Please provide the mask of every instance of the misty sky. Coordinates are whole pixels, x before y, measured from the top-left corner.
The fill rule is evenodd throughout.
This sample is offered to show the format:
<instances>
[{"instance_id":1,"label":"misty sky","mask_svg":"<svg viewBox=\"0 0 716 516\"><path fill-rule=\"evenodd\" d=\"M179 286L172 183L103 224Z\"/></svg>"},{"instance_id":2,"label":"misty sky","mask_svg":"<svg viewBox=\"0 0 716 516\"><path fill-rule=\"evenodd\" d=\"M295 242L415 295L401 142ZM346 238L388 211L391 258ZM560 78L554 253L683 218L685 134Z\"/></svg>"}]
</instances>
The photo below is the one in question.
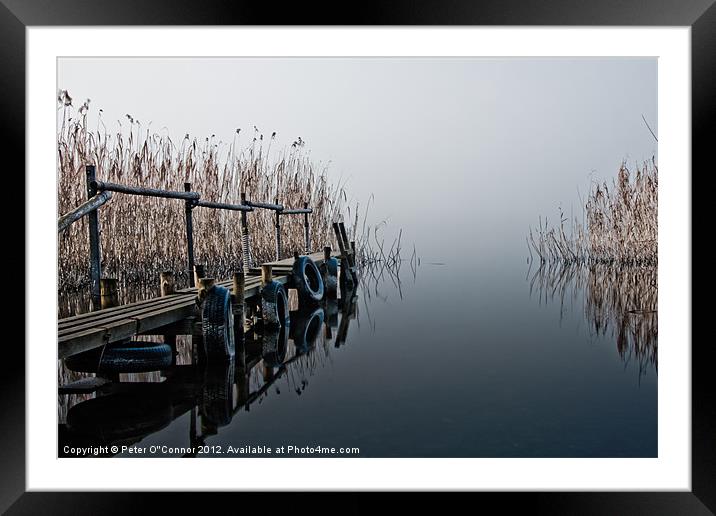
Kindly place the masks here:
<instances>
[{"instance_id":1,"label":"misty sky","mask_svg":"<svg viewBox=\"0 0 716 516\"><path fill-rule=\"evenodd\" d=\"M59 60L58 87L69 91L78 104L90 97L93 112L103 108L105 123L130 115L178 140L188 133L201 139L212 134L230 143L237 128L242 128L243 143L248 145L255 124L266 137L277 131L276 148L287 147L300 135L316 161L330 162L329 176L347 180L349 193L363 204L374 193L373 222L388 218L391 228L403 227L404 240L415 243L425 259L441 260L440 246L491 251L526 250L524 240L528 228L541 214L556 218L557 207L579 210L578 192L584 194L592 179L613 178L624 159L631 165L656 155L657 144L642 120L642 114L657 134L657 60L653 58L281 58L87 59L69 58Z\"/></svg>"}]
</instances>

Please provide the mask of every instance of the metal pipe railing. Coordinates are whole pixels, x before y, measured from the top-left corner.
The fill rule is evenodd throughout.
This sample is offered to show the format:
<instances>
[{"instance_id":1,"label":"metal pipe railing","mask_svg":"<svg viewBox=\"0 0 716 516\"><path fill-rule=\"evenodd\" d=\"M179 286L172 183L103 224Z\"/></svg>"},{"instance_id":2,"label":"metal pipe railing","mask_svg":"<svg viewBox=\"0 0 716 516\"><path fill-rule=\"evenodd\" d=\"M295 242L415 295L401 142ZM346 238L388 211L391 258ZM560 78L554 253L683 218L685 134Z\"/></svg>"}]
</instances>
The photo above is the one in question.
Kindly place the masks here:
<instances>
[{"instance_id":1,"label":"metal pipe railing","mask_svg":"<svg viewBox=\"0 0 716 516\"><path fill-rule=\"evenodd\" d=\"M93 211L96 210L112 198L112 191L106 191L94 196L87 201L68 213L62 216L58 220L58 233L59 233L68 228L73 223Z\"/></svg>"},{"instance_id":2,"label":"metal pipe railing","mask_svg":"<svg viewBox=\"0 0 716 516\"><path fill-rule=\"evenodd\" d=\"M194 251L193 246L193 223L192 212L194 208L199 207L237 211L241 211L241 228L242 256L244 264L244 272L248 273L251 266L251 258L247 214L257 208L272 210L276 212L275 222L276 238L276 258L280 260L281 250L281 238L280 215L304 214L304 232L306 253L310 253L309 214L314 212L304 201L303 208L286 209L276 198L275 204L248 200L245 193L241 193L241 204L215 202L200 200L200 193L191 190L191 183L184 183L184 192L117 184L96 179L96 169L94 165L86 165L87 201L58 219L58 233L68 228L72 223L89 214L90 266L93 304L99 306L99 280L101 276L101 254L99 246L99 228L98 209L112 198L112 192L151 197L178 199L185 201L187 248L190 284L193 286Z\"/></svg>"},{"instance_id":3,"label":"metal pipe railing","mask_svg":"<svg viewBox=\"0 0 716 516\"><path fill-rule=\"evenodd\" d=\"M278 203L274 204L261 202L249 201L245 201L248 206L266 209L278 211L280 212L284 210L284 206ZM243 205L243 200L242 203Z\"/></svg>"},{"instance_id":4,"label":"metal pipe railing","mask_svg":"<svg viewBox=\"0 0 716 516\"><path fill-rule=\"evenodd\" d=\"M280 212L281 215L306 214L314 213L312 212L314 211L310 208L306 209L285 209Z\"/></svg>"},{"instance_id":5,"label":"metal pipe railing","mask_svg":"<svg viewBox=\"0 0 716 516\"><path fill-rule=\"evenodd\" d=\"M99 191L108 191L119 192L132 195L167 198L171 198L187 200L199 200L200 196L199 192L187 191L182 192L178 191L171 191L151 188L139 187L118 184L114 183L95 180L91 183L95 189Z\"/></svg>"},{"instance_id":6,"label":"metal pipe railing","mask_svg":"<svg viewBox=\"0 0 716 516\"><path fill-rule=\"evenodd\" d=\"M194 201L194 206L210 208L215 209L220 209L237 211L248 212L254 211L253 207L248 205L238 204L223 203L208 201L204 201L200 200L195 202Z\"/></svg>"}]
</instances>

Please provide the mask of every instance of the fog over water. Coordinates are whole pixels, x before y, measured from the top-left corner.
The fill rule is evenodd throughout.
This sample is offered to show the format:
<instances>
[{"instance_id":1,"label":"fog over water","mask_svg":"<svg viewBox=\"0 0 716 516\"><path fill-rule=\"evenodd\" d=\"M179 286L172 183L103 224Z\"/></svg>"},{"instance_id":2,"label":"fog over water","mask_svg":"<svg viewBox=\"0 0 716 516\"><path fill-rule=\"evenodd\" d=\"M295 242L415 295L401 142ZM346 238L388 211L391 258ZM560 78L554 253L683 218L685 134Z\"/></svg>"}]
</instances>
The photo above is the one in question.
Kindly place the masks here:
<instances>
[{"instance_id":1,"label":"fog over water","mask_svg":"<svg viewBox=\"0 0 716 516\"><path fill-rule=\"evenodd\" d=\"M103 119L111 131L127 112L154 131L166 131L177 142L187 133L200 139L215 133L217 140L231 142L237 128L242 128L241 143L250 144L255 124L267 139L276 130L274 149L286 148L300 135L316 161L328 163L331 177L348 181L348 194L363 205L375 193L372 222L388 219L390 229L403 228L406 241L414 242L424 260L450 261L443 247L452 245L456 251L480 251L481 257L526 252L524 236L540 214L555 218L560 204L567 214L580 207L578 195L587 190L591 179L612 178L623 159L632 165L656 155L656 143L642 120L643 116L657 134L657 60L650 58L277 58L93 59L66 58L59 61L58 87L69 91L78 104L90 97L93 114L103 108Z\"/></svg>"}]
</instances>

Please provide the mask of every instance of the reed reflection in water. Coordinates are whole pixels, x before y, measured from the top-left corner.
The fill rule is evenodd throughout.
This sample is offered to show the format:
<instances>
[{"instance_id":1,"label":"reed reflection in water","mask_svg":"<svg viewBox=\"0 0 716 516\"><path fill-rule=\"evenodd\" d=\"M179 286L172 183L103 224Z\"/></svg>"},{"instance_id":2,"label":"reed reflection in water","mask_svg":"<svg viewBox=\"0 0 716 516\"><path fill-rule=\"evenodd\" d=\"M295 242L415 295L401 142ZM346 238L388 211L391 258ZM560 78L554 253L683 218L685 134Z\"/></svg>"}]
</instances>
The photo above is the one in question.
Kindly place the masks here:
<instances>
[{"instance_id":1,"label":"reed reflection in water","mask_svg":"<svg viewBox=\"0 0 716 516\"><path fill-rule=\"evenodd\" d=\"M585 318L593 334L613 338L619 355L625 363L636 360L639 366L639 376L645 375L651 367L658 373L658 274L656 266L618 266L595 264L587 265L547 262L528 272L531 296L537 295L540 303L560 303L561 315L581 304Z\"/></svg>"}]
</instances>

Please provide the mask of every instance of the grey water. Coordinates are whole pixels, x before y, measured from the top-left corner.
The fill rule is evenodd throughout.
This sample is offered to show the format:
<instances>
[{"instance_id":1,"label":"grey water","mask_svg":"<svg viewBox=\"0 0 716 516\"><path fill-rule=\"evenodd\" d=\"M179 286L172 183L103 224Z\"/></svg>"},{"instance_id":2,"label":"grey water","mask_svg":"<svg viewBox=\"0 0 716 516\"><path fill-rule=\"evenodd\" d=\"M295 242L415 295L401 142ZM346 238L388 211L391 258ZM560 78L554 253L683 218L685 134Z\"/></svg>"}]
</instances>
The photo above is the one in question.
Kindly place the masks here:
<instances>
[{"instance_id":1,"label":"grey water","mask_svg":"<svg viewBox=\"0 0 716 516\"><path fill-rule=\"evenodd\" d=\"M298 349L294 338L289 338L283 367L270 367L259 357L249 372L234 364L203 370L163 381L167 390L157 395L156 385L132 384L122 392L109 392L73 405L60 427L59 454L66 457L65 446L119 445L118 453L99 452L120 457L207 456L500 457L657 457L657 400L656 319L621 306L607 306L624 285L582 280L562 288L558 278L525 261L525 256L515 252L500 259L460 255L416 263L403 262L398 274L385 269L365 274L352 302L347 296L322 315L323 323L307 349ZM245 345L246 360L266 349L259 338ZM355 449L347 455L316 448ZM216 396L213 389L230 383L225 395ZM594 293L594 285L616 290ZM306 324L296 313L291 325Z\"/></svg>"}]
</instances>

